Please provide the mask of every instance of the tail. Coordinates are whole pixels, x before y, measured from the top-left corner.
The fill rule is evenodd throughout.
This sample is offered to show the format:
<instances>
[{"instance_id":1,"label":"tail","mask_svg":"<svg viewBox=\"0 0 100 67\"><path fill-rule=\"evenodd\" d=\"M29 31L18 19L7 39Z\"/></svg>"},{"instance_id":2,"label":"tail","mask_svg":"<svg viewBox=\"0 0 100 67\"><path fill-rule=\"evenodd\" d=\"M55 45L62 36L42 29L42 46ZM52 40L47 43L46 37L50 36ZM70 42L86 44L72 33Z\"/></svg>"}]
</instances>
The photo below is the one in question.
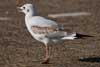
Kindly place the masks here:
<instances>
[{"instance_id":1,"label":"tail","mask_svg":"<svg viewBox=\"0 0 100 67\"><path fill-rule=\"evenodd\" d=\"M60 38L63 40L68 40L66 39L70 40L73 40L77 38L76 35L76 33L71 33L71 34L64 36L66 37Z\"/></svg>"}]
</instances>

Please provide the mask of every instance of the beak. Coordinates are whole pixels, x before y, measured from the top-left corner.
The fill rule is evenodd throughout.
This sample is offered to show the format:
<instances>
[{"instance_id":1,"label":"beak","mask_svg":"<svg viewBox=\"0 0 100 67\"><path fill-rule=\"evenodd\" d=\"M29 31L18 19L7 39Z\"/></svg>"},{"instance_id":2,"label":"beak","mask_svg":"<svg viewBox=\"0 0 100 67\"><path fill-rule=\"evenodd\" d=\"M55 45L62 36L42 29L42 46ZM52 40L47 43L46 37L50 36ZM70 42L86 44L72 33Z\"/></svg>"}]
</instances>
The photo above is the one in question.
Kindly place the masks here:
<instances>
[{"instance_id":1,"label":"beak","mask_svg":"<svg viewBox=\"0 0 100 67\"><path fill-rule=\"evenodd\" d=\"M18 12L22 12L22 8L21 7L17 7Z\"/></svg>"}]
</instances>

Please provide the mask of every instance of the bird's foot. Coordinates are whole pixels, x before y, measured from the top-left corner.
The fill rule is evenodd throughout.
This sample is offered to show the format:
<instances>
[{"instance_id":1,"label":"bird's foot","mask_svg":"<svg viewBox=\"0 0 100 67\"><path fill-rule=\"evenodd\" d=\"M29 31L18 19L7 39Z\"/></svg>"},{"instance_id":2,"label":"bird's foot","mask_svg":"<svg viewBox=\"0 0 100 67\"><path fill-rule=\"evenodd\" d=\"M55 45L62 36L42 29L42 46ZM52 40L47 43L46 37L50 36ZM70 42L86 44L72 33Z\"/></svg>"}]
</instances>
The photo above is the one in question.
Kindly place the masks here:
<instances>
[{"instance_id":1,"label":"bird's foot","mask_svg":"<svg viewBox=\"0 0 100 67\"><path fill-rule=\"evenodd\" d=\"M47 58L43 60L44 61L40 63L44 64L48 64L49 62L49 58Z\"/></svg>"}]
</instances>

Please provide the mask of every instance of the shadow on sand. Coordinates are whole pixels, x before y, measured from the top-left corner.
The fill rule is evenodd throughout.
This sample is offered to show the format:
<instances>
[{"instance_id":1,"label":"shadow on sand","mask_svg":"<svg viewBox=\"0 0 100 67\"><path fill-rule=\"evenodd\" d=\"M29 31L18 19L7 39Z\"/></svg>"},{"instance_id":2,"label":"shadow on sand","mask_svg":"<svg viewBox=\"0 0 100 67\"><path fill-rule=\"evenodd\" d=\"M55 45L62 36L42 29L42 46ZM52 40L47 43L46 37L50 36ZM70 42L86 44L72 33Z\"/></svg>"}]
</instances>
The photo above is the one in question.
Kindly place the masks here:
<instances>
[{"instance_id":1,"label":"shadow on sand","mask_svg":"<svg viewBox=\"0 0 100 67\"><path fill-rule=\"evenodd\" d=\"M79 61L84 62L100 62L100 57L90 57L88 58L83 58L79 59Z\"/></svg>"}]
</instances>

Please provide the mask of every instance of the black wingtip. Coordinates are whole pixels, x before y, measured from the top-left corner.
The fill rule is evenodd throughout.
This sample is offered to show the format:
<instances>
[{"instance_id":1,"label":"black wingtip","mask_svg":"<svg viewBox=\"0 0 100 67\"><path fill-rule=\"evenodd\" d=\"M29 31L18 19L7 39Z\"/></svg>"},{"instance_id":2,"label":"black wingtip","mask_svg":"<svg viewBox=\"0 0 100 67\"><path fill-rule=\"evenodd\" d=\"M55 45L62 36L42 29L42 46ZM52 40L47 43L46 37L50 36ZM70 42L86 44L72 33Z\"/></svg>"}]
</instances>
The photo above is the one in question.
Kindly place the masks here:
<instances>
[{"instance_id":1,"label":"black wingtip","mask_svg":"<svg viewBox=\"0 0 100 67\"><path fill-rule=\"evenodd\" d=\"M85 39L83 38L95 37L93 36L84 34L76 33L77 40L78 39L83 39L81 38Z\"/></svg>"}]
</instances>

